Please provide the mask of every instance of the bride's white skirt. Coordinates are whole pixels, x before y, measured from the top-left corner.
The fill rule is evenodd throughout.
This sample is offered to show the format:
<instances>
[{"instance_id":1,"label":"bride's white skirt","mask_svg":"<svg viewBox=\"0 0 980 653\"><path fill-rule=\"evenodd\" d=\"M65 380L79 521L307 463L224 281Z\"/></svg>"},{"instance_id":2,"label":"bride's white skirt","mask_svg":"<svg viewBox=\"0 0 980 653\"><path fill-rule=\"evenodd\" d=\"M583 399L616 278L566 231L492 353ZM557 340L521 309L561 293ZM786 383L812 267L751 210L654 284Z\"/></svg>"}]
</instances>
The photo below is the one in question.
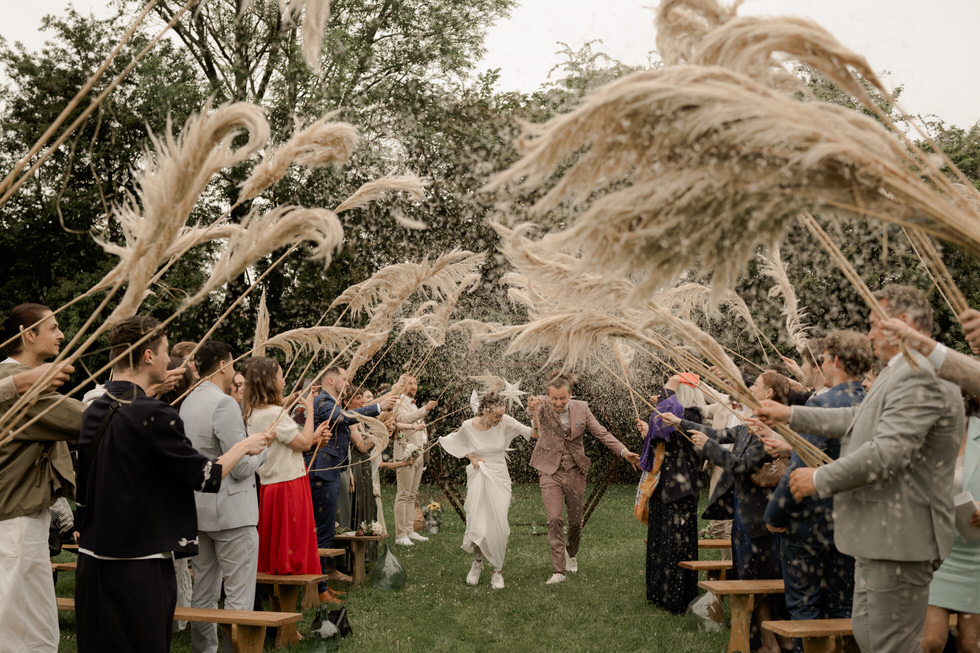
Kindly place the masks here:
<instances>
[{"instance_id":1,"label":"bride's white skirt","mask_svg":"<svg viewBox=\"0 0 980 653\"><path fill-rule=\"evenodd\" d=\"M474 546L479 547L486 559L495 570L502 569L510 532L508 517L509 506L512 494L511 483L504 456L501 455L499 460L485 459L477 470L471 465L467 465L467 494L464 504L467 519L462 548L468 552L474 552Z\"/></svg>"}]
</instances>

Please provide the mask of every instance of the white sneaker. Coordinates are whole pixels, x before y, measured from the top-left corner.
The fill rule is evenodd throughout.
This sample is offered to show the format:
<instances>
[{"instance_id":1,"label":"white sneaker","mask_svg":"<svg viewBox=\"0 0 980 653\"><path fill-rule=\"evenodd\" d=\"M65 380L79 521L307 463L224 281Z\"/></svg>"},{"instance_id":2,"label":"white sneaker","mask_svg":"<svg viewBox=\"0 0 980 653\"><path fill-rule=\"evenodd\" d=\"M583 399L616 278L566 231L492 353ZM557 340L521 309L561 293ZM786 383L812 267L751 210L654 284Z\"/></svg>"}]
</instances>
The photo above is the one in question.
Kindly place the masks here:
<instances>
[{"instance_id":1,"label":"white sneaker","mask_svg":"<svg viewBox=\"0 0 980 653\"><path fill-rule=\"evenodd\" d=\"M407 537L404 537L395 539L395 544L402 546L414 546L414 543Z\"/></svg>"},{"instance_id":2,"label":"white sneaker","mask_svg":"<svg viewBox=\"0 0 980 653\"><path fill-rule=\"evenodd\" d=\"M492 575L491 582L491 587L494 589L503 589L505 585L502 575L500 571L494 571Z\"/></svg>"},{"instance_id":3,"label":"white sneaker","mask_svg":"<svg viewBox=\"0 0 980 653\"><path fill-rule=\"evenodd\" d=\"M483 567L483 562L474 561L469 572L466 577L467 585L476 586L479 582Z\"/></svg>"},{"instance_id":4,"label":"white sneaker","mask_svg":"<svg viewBox=\"0 0 980 653\"><path fill-rule=\"evenodd\" d=\"M566 577L565 574L555 573L546 581L546 585L556 584L564 582Z\"/></svg>"},{"instance_id":5,"label":"white sneaker","mask_svg":"<svg viewBox=\"0 0 980 653\"><path fill-rule=\"evenodd\" d=\"M413 531L409 534L408 538L414 541L423 542L428 541L428 538L417 533Z\"/></svg>"},{"instance_id":6,"label":"white sneaker","mask_svg":"<svg viewBox=\"0 0 980 653\"><path fill-rule=\"evenodd\" d=\"M578 566L576 557L569 557L567 553L565 554L566 570L567 572L576 573L578 570Z\"/></svg>"}]
</instances>

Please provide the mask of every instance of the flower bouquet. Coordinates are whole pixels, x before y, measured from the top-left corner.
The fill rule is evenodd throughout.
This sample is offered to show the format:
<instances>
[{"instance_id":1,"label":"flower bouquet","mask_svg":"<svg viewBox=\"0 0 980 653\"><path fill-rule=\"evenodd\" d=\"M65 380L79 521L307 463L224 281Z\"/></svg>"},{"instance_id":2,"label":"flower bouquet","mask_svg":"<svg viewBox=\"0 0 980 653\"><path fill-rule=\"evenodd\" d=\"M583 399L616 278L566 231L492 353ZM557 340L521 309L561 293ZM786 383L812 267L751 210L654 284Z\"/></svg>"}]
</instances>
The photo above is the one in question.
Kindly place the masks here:
<instances>
[{"instance_id":1,"label":"flower bouquet","mask_svg":"<svg viewBox=\"0 0 980 653\"><path fill-rule=\"evenodd\" d=\"M435 501L430 501L422 510L425 521L425 527L428 532L433 534L437 534L442 523L442 509L440 504Z\"/></svg>"},{"instance_id":2,"label":"flower bouquet","mask_svg":"<svg viewBox=\"0 0 980 653\"><path fill-rule=\"evenodd\" d=\"M405 449L405 459L413 463L417 457L423 453L423 447L416 445L407 445Z\"/></svg>"},{"instance_id":3,"label":"flower bouquet","mask_svg":"<svg viewBox=\"0 0 980 653\"><path fill-rule=\"evenodd\" d=\"M368 536L383 535L383 529L380 523L377 520L369 522L361 522L360 528L355 534L359 536L366 535Z\"/></svg>"}]
</instances>

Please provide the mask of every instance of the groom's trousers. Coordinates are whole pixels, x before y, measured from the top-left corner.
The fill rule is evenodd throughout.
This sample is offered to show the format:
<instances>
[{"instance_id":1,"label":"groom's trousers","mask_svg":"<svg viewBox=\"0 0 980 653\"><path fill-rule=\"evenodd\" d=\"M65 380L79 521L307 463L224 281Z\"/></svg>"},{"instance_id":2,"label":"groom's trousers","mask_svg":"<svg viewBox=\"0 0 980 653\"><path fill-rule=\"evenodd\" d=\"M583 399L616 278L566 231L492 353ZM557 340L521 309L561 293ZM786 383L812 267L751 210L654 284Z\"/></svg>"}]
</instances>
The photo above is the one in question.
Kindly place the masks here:
<instances>
[{"instance_id":1,"label":"groom's trousers","mask_svg":"<svg viewBox=\"0 0 980 653\"><path fill-rule=\"evenodd\" d=\"M582 527L586 481L586 474L571 461L571 457L567 453L563 453L561 464L553 475L540 474L539 481L547 519L548 539L554 572L564 574L566 549L563 516L563 499L568 516L567 553L569 557L576 557L578 552Z\"/></svg>"}]
</instances>

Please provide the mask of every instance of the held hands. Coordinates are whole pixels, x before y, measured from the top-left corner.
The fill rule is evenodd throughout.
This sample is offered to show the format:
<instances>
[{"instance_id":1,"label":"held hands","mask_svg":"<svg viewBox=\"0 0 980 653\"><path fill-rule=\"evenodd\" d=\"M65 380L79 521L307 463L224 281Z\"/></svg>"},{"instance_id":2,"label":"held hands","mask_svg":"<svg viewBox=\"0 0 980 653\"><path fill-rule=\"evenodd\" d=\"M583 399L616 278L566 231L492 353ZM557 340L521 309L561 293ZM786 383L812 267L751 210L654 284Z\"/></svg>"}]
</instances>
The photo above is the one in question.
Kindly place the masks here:
<instances>
[{"instance_id":1,"label":"held hands","mask_svg":"<svg viewBox=\"0 0 980 653\"><path fill-rule=\"evenodd\" d=\"M527 407L529 412L536 413L540 407L541 403L540 397L533 395L528 398L527 403Z\"/></svg>"},{"instance_id":2,"label":"held hands","mask_svg":"<svg viewBox=\"0 0 980 653\"><path fill-rule=\"evenodd\" d=\"M794 497L799 500L805 497L817 494L817 490L813 480L814 478L815 468L803 467L793 471L790 476L790 489Z\"/></svg>"},{"instance_id":3,"label":"held hands","mask_svg":"<svg viewBox=\"0 0 980 653\"><path fill-rule=\"evenodd\" d=\"M703 447L708 440L708 436L702 432L698 431L691 431L690 436L692 442L695 446L699 448Z\"/></svg>"}]
</instances>

